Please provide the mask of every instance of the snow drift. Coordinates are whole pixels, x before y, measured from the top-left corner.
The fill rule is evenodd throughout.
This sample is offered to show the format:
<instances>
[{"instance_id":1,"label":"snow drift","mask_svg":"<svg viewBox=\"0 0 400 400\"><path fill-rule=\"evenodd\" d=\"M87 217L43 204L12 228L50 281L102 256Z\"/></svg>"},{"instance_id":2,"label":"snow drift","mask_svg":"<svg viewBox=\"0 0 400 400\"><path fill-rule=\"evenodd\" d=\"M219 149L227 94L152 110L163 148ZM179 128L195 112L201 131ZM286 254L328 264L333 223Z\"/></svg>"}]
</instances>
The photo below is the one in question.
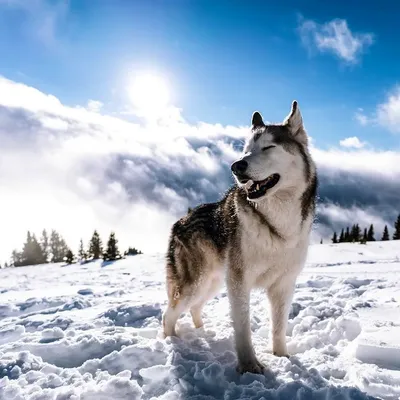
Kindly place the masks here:
<instances>
[{"instance_id":1,"label":"snow drift","mask_svg":"<svg viewBox=\"0 0 400 400\"><path fill-rule=\"evenodd\" d=\"M274 357L270 351L267 297L261 292L253 292L251 308L251 325L255 349L260 360L268 366L264 375L237 374L228 299L224 290L204 308L204 328L194 329L189 315L183 315L178 324L179 338L161 338L160 333L162 312L166 304L163 255L139 255L102 267L100 262L68 266L56 264L0 270L0 400L22 400L185 399L372 399L400 399L400 241L384 242L311 246L306 268L299 278L291 310L287 333L290 359Z\"/></svg>"}]
</instances>

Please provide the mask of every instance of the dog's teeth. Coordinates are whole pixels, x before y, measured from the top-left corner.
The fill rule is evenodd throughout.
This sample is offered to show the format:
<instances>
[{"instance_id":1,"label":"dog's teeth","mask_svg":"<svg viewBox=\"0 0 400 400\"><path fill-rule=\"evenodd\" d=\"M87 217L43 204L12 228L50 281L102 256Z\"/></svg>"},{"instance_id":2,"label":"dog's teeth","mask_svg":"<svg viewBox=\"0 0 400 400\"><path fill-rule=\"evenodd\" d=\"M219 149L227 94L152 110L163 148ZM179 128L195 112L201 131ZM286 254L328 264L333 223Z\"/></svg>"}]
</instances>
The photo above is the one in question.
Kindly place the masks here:
<instances>
[{"instance_id":1,"label":"dog's teeth","mask_svg":"<svg viewBox=\"0 0 400 400\"><path fill-rule=\"evenodd\" d=\"M257 183L256 188L258 191L260 187L259 188L259 184L258 185Z\"/></svg>"},{"instance_id":2,"label":"dog's teeth","mask_svg":"<svg viewBox=\"0 0 400 400\"><path fill-rule=\"evenodd\" d=\"M250 180L246 182L245 187L246 189L250 189L253 184L253 182L254 181Z\"/></svg>"}]
</instances>

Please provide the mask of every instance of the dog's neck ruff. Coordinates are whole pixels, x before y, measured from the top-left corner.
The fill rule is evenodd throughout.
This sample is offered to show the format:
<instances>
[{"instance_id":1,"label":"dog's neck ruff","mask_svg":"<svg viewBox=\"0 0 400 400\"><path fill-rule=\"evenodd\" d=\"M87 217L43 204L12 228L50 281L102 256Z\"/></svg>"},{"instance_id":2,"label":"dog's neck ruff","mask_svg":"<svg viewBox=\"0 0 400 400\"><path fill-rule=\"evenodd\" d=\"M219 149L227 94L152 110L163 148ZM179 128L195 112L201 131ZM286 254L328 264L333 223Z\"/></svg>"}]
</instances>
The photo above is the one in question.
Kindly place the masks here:
<instances>
[{"instance_id":1,"label":"dog's neck ruff","mask_svg":"<svg viewBox=\"0 0 400 400\"><path fill-rule=\"evenodd\" d=\"M302 197L305 189L301 191L297 188L289 188L287 189L281 189L275 193L256 202L246 199L247 204L258 214L263 221L269 228L272 234L277 238L281 240L289 239L294 236L298 236L302 232L308 232L311 225L307 223L304 226L304 221L301 214L302 204Z\"/></svg>"}]
</instances>

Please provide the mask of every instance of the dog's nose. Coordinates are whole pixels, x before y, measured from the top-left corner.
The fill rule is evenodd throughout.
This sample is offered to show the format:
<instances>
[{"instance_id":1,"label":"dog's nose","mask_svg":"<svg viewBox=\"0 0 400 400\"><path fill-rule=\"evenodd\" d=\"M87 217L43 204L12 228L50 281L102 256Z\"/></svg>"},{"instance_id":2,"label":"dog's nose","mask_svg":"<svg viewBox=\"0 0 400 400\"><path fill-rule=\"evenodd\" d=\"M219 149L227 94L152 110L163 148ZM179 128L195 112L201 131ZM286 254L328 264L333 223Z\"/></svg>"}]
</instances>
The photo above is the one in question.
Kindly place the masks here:
<instances>
[{"instance_id":1,"label":"dog's nose","mask_svg":"<svg viewBox=\"0 0 400 400\"><path fill-rule=\"evenodd\" d=\"M248 166L248 165L247 161L243 160L240 160L235 162L231 165L231 169L234 174L244 174Z\"/></svg>"}]
</instances>

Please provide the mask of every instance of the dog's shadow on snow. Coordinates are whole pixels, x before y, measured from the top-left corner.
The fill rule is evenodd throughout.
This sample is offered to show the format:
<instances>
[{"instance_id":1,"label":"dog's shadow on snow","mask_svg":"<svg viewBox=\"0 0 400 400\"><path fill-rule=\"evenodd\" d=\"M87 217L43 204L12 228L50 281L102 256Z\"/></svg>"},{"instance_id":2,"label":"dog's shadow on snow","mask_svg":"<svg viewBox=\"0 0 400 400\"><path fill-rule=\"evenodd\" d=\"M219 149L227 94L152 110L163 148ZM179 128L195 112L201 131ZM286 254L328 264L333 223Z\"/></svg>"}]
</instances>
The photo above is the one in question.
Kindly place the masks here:
<instances>
[{"instance_id":1,"label":"dog's shadow on snow","mask_svg":"<svg viewBox=\"0 0 400 400\"><path fill-rule=\"evenodd\" d=\"M343 399L371 400L376 399L353 387L335 386L321 376L315 368L308 368L302 364L298 357L292 356L288 359L280 359L279 369L273 369L277 359L271 354L258 355L265 366L264 374L245 373L241 375L236 371L237 361L232 338L217 339L214 332L201 329L191 329L186 326L179 336L166 339L171 344L170 363L174 368L173 373L182 391L181 398L188 399L221 400L245 399L256 400L282 400L303 399L307 400L332 398L336 400ZM286 377L286 381L282 378L283 373ZM271 367L267 366L270 360Z\"/></svg>"}]
</instances>

